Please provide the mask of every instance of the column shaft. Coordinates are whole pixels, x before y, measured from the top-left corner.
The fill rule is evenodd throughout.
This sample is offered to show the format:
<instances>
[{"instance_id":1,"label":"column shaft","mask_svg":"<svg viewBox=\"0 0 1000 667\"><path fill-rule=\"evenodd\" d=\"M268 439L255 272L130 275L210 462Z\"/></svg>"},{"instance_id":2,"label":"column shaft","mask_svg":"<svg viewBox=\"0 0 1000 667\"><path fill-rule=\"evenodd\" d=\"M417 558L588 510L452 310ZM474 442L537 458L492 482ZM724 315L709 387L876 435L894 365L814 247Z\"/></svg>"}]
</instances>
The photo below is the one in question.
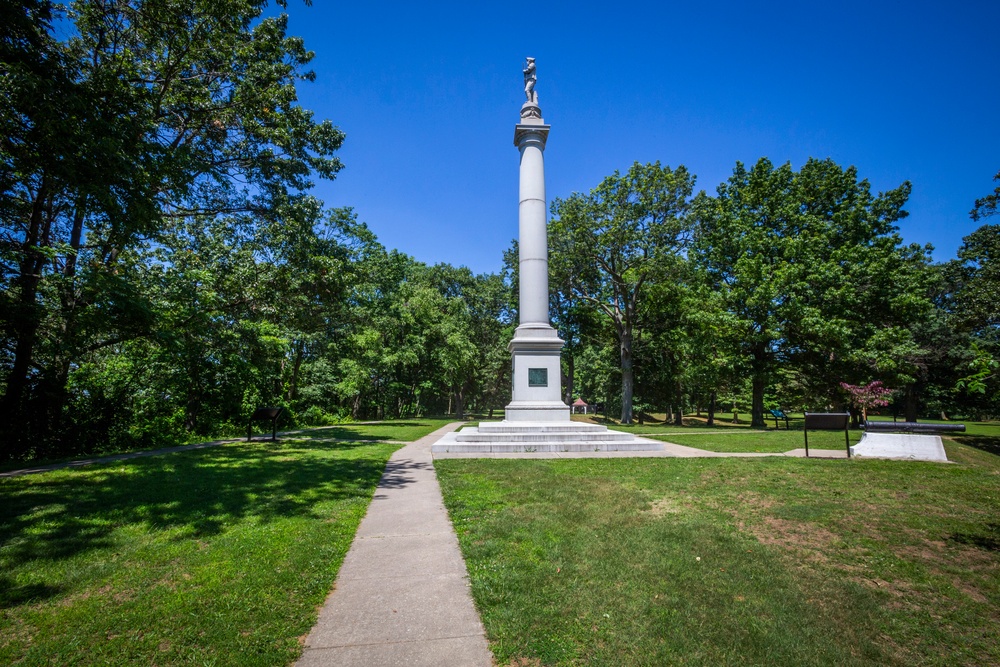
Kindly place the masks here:
<instances>
[{"instance_id":1,"label":"column shaft","mask_svg":"<svg viewBox=\"0 0 1000 667\"><path fill-rule=\"evenodd\" d=\"M529 135L520 143L519 234L519 286L520 324L534 323L547 325L549 321L546 216L543 151L543 143Z\"/></svg>"}]
</instances>

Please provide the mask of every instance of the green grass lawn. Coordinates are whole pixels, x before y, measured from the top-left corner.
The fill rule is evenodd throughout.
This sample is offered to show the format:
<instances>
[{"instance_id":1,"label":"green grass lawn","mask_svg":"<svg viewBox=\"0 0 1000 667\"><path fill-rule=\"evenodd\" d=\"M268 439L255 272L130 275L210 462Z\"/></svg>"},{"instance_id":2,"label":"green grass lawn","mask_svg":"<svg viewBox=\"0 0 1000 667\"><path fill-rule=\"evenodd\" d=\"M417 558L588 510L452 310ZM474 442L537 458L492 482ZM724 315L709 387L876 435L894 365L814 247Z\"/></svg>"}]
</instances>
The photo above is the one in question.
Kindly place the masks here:
<instances>
[{"instance_id":1,"label":"green grass lawn","mask_svg":"<svg viewBox=\"0 0 1000 667\"><path fill-rule=\"evenodd\" d=\"M738 452L781 453L804 447L804 443L801 420L792 419L792 430L785 429L783 421L779 429L758 430L747 427L707 428L699 425L679 427L667 425L609 425L611 429L631 432L644 437L716 452ZM941 423L946 424L965 423L966 433L951 435L944 439L966 444L1000 454L1000 423L990 422L965 422L933 420L920 420L926 423ZM844 433L831 431L809 431L809 449L845 450ZM861 439L863 431L853 428L849 433L850 444L855 444Z\"/></svg>"},{"instance_id":2,"label":"green grass lawn","mask_svg":"<svg viewBox=\"0 0 1000 667\"><path fill-rule=\"evenodd\" d=\"M950 464L868 460L738 459L440 460L435 465L469 570L473 593L499 665L981 665L1000 663L1000 460L991 450L1000 437L977 434L974 446L946 441Z\"/></svg>"},{"instance_id":3,"label":"green grass lawn","mask_svg":"<svg viewBox=\"0 0 1000 667\"><path fill-rule=\"evenodd\" d=\"M455 420L446 418L440 419L409 419L389 421L371 424L345 424L309 429L303 432L327 438L361 441L377 440L403 442L411 442Z\"/></svg>"},{"instance_id":4,"label":"green grass lawn","mask_svg":"<svg viewBox=\"0 0 1000 667\"><path fill-rule=\"evenodd\" d=\"M149 665L285 665L300 653L300 640L312 626L369 503L386 461L398 445L369 441L373 438L412 440L443 425L444 421L412 420L405 423L318 430L276 442L235 443L207 449L0 480L0 664Z\"/></svg>"},{"instance_id":5,"label":"green grass lawn","mask_svg":"<svg viewBox=\"0 0 1000 667\"><path fill-rule=\"evenodd\" d=\"M642 434L645 437L716 452L750 452L781 453L796 449L804 448L803 432L799 430L771 430L767 431L744 429L732 429L724 431L714 431L702 429L675 429L664 434ZM842 431L809 431L809 449L846 450L845 439ZM860 439L862 432L858 430L851 430L848 434L852 446Z\"/></svg>"}]
</instances>

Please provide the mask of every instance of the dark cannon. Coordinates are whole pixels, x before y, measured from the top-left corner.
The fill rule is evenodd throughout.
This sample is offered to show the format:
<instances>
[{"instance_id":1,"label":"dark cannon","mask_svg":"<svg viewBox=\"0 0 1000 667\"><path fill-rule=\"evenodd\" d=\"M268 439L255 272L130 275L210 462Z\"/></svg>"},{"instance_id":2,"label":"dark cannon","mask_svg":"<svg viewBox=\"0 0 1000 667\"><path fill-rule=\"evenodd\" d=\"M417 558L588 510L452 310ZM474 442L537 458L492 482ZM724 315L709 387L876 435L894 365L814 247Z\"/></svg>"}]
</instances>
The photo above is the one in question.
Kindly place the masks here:
<instances>
[{"instance_id":1,"label":"dark cannon","mask_svg":"<svg viewBox=\"0 0 1000 667\"><path fill-rule=\"evenodd\" d=\"M866 431L874 433L901 433L934 434L961 433L966 431L966 426L962 424L946 424L907 422L869 421L864 422L863 427Z\"/></svg>"}]
</instances>

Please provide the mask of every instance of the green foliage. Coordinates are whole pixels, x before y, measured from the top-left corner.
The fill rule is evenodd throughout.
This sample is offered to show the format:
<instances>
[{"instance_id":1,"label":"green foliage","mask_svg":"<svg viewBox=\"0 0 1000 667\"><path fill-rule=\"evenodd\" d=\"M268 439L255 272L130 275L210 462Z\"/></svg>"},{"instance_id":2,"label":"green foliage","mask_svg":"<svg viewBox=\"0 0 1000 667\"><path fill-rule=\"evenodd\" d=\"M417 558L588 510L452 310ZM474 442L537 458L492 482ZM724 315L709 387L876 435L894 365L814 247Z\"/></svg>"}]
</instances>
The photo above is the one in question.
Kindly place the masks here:
<instances>
[{"instance_id":1,"label":"green foliage","mask_svg":"<svg viewBox=\"0 0 1000 667\"><path fill-rule=\"evenodd\" d=\"M970 217L974 220L978 220L984 217L988 217L996 214L998 210L998 205L1000 205L1000 185L992 193L975 201L974 207L970 213ZM1000 171L994 177L994 181L1000 181Z\"/></svg>"},{"instance_id":2,"label":"green foliage","mask_svg":"<svg viewBox=\"0 0 1000 667\"><path fill-rule=\"evenodd\" d=\"M510 287L500 276L473 276L468 270L426 266L382 247L350 209L327 210L307 193L312 177L334 178L343 133L298 105L296 85L313 77L306 68L312 56L300 39L286 35L286 16L263 16L264 0L182 0L99 3L83 0L63 11L43 0L11 9L3 27L4 99L15 101L0 111L2 172L0 210L6 243L0 247L1 386L5 411L0 458L54 457L172 443L243 431L249 413L263 404L286 407L284 425L332 423L342 418L405 415L496 405L506 388L505 333Z\"/></svg>"},{"instance_id":3,"label":"green foliage","mask_svg":"<svg viewBox=\"0 0 1000 667\"><path fill-rule=\"evenodd\" d=\"M333 155L344 136L328 122L318 122L296 103L296 82L312 77L305 67L312 57L299 39L286 36L286 16L260 17L266 2L237 0L99 3L83 0L72 5L64 17L66 39L58 41L52 23L55 6L44 1L23 5L2 41L13 76L4 78L5 98L15 102L2 110L4 179L0 202L3 228L11 242L5 245L2 312L7 363L3 404L16 426L5 435L6 456L23 455L26 448L74 438L69 375L91 354L151 335L156 298L146 283L145 249L168 246L180 227L199 250L214 243L203 230L235 215L255 224L283 221L314 173L330 179L341 165ZM186 296L214 303L219 284ZM178 341L190 360L197 356L197 340ZM193 282L202 282L198 267L179 267ZM255 335L261 342L270 334L232 331L230 339ZM185 324L196 326L206 323L200 315Z\"/></svg>"},{"instance_id":4,"label":"green foliage","mask_svg":"<svg viewBox=\"0 0 1000 667\"><path fill-rule=\"evenodd\" d=\"M675 170L657 163L642 165L636 162L623 176L616 171L587 195L575 194L565 200L555 199L550 207L554 217L549 229L550 271L563 294L571 294L609 319L619 343L622 381L622 422L631 423L634 382L633 343L648 287L658 280L662 283L676 277L683 262L681 253L691 234L686 214L695 179L682 165Z\"/></svg>"},{"instance_id":5,"label":"green foliage","mask_svg":"<svg viewBox=\"0 0 1000 667\"><path fill-rule=\"evenodd\" d=\"M286 34L286 16L264 14L265 0L127 0L112 4L83 0L64 6L43 0L4 5L0 123L0 404L0 459L48 458L174 443L243 431L249 413L263 404L285 407L284 426L333 424L341 420L481 412L490 416L510 398L509 342L515 325L516 243L506 254L503 274L477 276L464 267L428 266L384 247L349 208L328 210L308 193L313 178L334 178L344 134L297 104L297 86L313 78L303 40ZM895 224L904 217L909 184L875 195L855 169L811 159L798 171L762 160L749 169L740 164L714 198L702 193L692 200L694 177L683 168L637 163L586 193L553 200L550 239L552 320L566 343L563 369L567 403L579 396L630 421L634 407L670 413L678 424L684 410L751 412L753 424L763 425L763 406L830 408L842 400L837 384L881 381L898 388L908 417L929 408L997 414L997 245L996 226L985 226L966 239L957 261L931 268L925 248L902 246ZM990 197L978 202L975 215L990 215Z\"/></svg>"},{"instance_id":6,"label":"green foliage","mask_svg":"<svg viewBox=\"0 0 1000 667\"><path fill-rule=\"evenodd\" d=\"M910 369L902 365L913 342L906 324L930 310L922 289L926 250L915 247L902 247L895 223L907 214L902 208L911 189L908 183L888 192L873 196L867 181L858 179L855 168L844 169L829 160L809 160L798 173L787 164L775 167L764 158L748 170L739 162L731 178L718 188L718 197L699 196L694 205L699 224L691 257L710 289L719 295L735 329L733 354L743 359L752 381L752 424L763 427L763 401L767 386L776 379L778 368L794 370L807 395L824 402L838 402L834 393L838 380L868 380L873 366L878 374L891 375L879 362L894 360L893 379L904 377Z\"/></svg>"}]
</instances>

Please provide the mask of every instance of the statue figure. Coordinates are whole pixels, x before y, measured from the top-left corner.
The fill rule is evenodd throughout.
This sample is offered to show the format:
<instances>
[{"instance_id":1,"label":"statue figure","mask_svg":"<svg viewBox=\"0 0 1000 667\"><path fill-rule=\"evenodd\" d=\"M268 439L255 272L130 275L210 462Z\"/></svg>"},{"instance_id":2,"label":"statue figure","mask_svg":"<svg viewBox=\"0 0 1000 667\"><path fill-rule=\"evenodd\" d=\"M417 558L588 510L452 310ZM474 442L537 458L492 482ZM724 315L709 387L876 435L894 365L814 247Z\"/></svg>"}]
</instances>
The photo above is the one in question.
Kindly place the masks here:
<instances>
[{"instance_id":1,"label":"statue figure","mask_svg":"<svg viewBox=\"0 0 1000 667\"><path fill-rule=\"evenodd\" d=\"M535 58L528 57L523 71L525 83L525 94L529 103L537 104L537 94L534 90L537 81L536 72Z\"/></svg>"}]
</instances>

